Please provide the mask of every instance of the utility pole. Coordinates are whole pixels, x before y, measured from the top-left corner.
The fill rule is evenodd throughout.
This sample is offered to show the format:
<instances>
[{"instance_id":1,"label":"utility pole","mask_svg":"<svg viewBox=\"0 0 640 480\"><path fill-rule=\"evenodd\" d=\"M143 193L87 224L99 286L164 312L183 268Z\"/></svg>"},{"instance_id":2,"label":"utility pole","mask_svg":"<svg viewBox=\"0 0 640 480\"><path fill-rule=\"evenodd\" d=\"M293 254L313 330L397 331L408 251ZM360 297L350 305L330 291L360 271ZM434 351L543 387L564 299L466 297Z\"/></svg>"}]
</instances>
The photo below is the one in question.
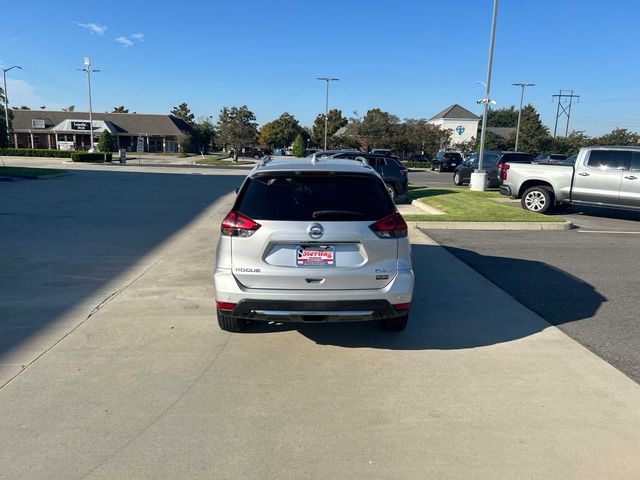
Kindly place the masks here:
<instances>
[{"instance_id":1,"label":"utility pole","mask_svg":"<svg viewBox=\"0 0 640 480\"><path fill-rule=\"evenodd\" d=\"M6 72L7 72L15 68L21 69L23 68L17 65L4 69L3 70L4 99L5 111L6 137L7 135L7 147L9 148L11 144L9 126L8 101L8 97L6 79Z\"/></svg>"},{"instance_id":2,"label":"utility pole","mask_svg":"<svg viewBox=\"0 0 640 480\"><path fill-rule=\"evenodd\" d=\"M478 166L475 172L471 174L470 190L485 191L487 184L487 174L483 171L484 150L488 111L490 101L490 90L492 69L494 46L498 6L498 0L494 0L489 51L489 56L488 61L485 96L480 102L484 104L480 145Z\"/></svg>"},{"instance_id":3,"label":"utility pole","mask_svg":"<svg viewBox=\"0 0 640 480\"><path fill-rule=\"evenodd\" d=\"M524 91L527 86L536 86L532 83L513 83L512 86L521 86L521 95L519 112L518 117L516 134L515 147L515 151L518 151L519 135L521 120L522 109L523 103Z\"/></svg>"},{"instance_id":4,"label":"utility pole","mask_svg":"<svg viewBox=\"0 0 640 480\"><path fill-rule=\"evenodd\" d=\"M318 80L326 81L326 96L325 115L325 119L324 142L324 150L327 151L328 129L328 113L329 91L329 82L334 81L338 81L340 78L322 77L317 77Z\"/></svg>"},{"instance_id":5,"label":"utility pole","mask_svg":"<svg viewBox=\"0 0 640 480\"><path fill-rule=\"evenodd\" d=\"M574 95L574 90L566 91L560 90L558 94L553 95L553 99L557 97L558 101L555 123L554 130L554 139L556 136L558 123L558 119L562 116L565 115L567 119L566 120L565 136L568 136L568 132L572 103L574 97L578 99L581 97L578 95ZM563 105L562 100L568 98L568 105Z\"/></svg>"},{"instance_id":6,"label":"utility pole","mask_svg":"<svg viewBox=\"0 0 640 480\"><path fill-rule=\"evenodd\" d=\"M84 68L77 70L87 72L88 87L89 105L89 111L90 129L89 127L90 135L90 152L95 152L94 143L93 127L92 118L92 105L91 82L91 72L100 72L100 70L94 69L90 69L91 65L89 57L84 57L83 62Z\"/></svg>"}]
</instances>

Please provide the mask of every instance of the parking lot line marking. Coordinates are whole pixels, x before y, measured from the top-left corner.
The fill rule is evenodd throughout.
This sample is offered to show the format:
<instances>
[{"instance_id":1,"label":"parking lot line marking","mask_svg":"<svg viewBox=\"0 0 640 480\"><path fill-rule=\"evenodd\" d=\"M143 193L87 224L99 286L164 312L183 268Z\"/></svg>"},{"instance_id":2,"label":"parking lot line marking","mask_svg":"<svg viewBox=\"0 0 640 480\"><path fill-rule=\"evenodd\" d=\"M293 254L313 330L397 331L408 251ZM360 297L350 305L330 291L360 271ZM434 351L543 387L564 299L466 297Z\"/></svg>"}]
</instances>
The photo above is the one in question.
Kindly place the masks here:
<instances>
[{"instance_id":1,"label":"parking lot line marking","mask_svg":"<svg viewBox=\"0 0 640 480\"><path fill-rule=\"evenodd\" d=\"M609 234L640 234L640 232L636 231L603 231L583 230L579 229L578 232L584 233L588 233Z\"/></svg>"}]
</instances>

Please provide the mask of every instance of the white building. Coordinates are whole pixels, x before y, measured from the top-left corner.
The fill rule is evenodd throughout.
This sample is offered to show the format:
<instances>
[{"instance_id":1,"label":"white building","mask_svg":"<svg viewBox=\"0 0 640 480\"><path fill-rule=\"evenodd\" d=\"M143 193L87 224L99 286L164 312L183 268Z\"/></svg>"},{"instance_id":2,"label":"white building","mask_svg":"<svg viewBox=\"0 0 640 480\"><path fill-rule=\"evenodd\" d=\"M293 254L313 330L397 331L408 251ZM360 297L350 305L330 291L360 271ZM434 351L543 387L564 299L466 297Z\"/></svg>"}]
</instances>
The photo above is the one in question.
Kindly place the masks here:
<instances>
[{"instance_id":1,"label":"white building","mask_svg":"<svg viewBox=\"0 0 640 480\"><path fill-rule=\"evenodd\" d=\"M444 129L452 130L451 140L453 145L469 141L476 138L478 130L479 117L468 110L457 104L454 104L429 119L428 123L439 126Z\"/></svg>"}]
</instances>

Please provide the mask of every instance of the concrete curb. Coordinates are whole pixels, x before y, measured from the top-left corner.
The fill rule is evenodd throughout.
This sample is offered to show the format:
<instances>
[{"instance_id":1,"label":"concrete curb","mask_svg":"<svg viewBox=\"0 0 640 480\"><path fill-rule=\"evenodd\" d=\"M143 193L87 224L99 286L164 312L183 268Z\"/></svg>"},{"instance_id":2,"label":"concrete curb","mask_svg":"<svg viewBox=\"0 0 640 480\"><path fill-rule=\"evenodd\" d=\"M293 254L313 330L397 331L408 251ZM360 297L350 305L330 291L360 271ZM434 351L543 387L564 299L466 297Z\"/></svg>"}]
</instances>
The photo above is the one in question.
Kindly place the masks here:
<instances>
[{"instance_id":1,"label":"concrete curb","mask_svg":"<svg viewBox=\"0 0 640 480\"><path fill-rule=\"evenodd\" d=\"M428 205L423 202L414 199L411 204L423 210L429 214L434 215L443 215L446 213L436 208L432 207Z\"/></svg>"},{"instance_id":2,"label":"concrete curb","mask_svg":"<svg viewBox=\"0 0 640 480\"><path fill-rule=\"evenodd\" d=\"M420 222L407 222L409 228L415 228L429 230L475 230L498 231L564 231L569 230L574 226L571 221L567 220L563 222L440 222L436 221Z\"/></svg>"}]
</instances>

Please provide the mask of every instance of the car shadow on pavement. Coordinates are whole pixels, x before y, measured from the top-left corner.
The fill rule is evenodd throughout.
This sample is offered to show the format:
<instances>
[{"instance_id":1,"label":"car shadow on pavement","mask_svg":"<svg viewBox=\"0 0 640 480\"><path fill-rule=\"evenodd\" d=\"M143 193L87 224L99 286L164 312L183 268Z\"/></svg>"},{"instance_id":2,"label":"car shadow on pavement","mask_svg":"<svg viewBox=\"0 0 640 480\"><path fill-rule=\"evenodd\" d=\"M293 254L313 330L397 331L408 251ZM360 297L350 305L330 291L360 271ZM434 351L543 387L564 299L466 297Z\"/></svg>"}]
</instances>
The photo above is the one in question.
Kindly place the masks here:
<instances>
[{"instance_id":1,"label":"car shadow on pavement","mask_svg":"<svg viewBox=\"0 0 640 480\"><path fill-rule=\"evenodd\" d=\"M510 258L481 255L470 250L448 249L457 257L467 264L483 272L488 264L496 274L484 278L451 256L442 246L412 245L416 282L409 323L405 331L398 333L381 331L373 322L320 324L267 324L256 322L249 326L248 333L263 333L296 330L318 344L355 348L372 348L398 350L440 349L444 350L474 348L512 341L535 334L549 327L549 323L558 324L590 318L606 299L589 284L565 272L541 262Z\"/></svg>"}]
</instances>

